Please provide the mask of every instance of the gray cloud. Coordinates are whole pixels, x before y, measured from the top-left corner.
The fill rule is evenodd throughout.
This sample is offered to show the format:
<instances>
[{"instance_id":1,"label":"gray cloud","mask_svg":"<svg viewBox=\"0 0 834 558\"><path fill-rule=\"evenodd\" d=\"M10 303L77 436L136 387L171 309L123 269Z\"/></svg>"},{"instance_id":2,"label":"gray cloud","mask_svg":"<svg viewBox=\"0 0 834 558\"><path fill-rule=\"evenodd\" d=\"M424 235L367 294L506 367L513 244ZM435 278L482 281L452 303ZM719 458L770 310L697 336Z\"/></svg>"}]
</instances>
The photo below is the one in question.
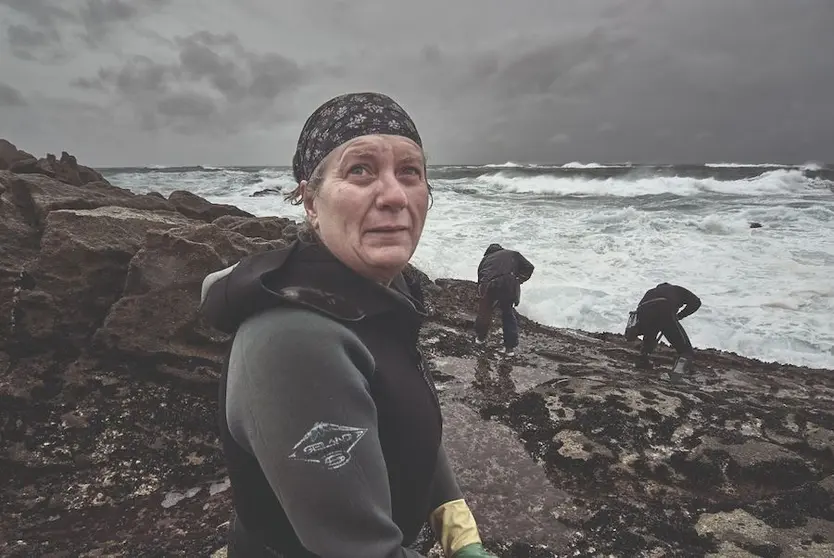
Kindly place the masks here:
<instances>
[{"instance_id":1,"label":"gray cloud","mask_svg":"<svg viewBox=\"0 0 834 558\"><path fill-rule=\"evenodd\" d=\"M288 163L297 134L307 114L328 97L351 90L378 90L393 95L414 115L434 163L475 163L515 161L791 161L832 158L834 68L831 0L590 0L562 4L546 0L456 0L425 0L417 10L379 9L373 0L321 0L317 2L250 0L233 3L208 3L195 0L0 0L0 19L8 24L6 45L0 44L0 71L11 76L29 106L16 112L36 118L39 90L103 108L85 113L84 122L97 133L65 136L107 162L178 164L190 157L215 157L213 163ZM115 123L129 150L100 140ZM37 142L42 136L20 116L19 132ZM39 62L63 52L62 66L40 67ZM60 117L71 130L76 115L65 112Z\"/></svg>"},{"instance_id":2,"label":"gray cloud","mask_svg":"<svg viewBox=\"0 0 834 558\"><path fill-rule=\"evenodd\" d=\"M57 22L74 18L73 14L68 10L62 7L62 3L52 0L0 0L0 6L5 6L28 17L35 23L41 26L48 27L54 27Z\"/></svg>"},{"instance_id":3,"label":"gray cloud","mask_svg":"<svg viewBox=\"0 0 834 558\"><path fill-rule=\"evenodd\" d=\"M129 3L122 0L88 0L86 4L81 8L80 13L81 20L88 26L95 27L118 21L125 21L137 16L138 10L135 3Z\"/></svg>"},{"instance_id":4,"label":"gray cloud","mask_svg":"<svg viewBox=\"0 0 834 558\"><path fill-rule=\"evenodd\" d=\"M6 6L18 23L9 23L5 31L12 55L24 60L38 60L46 63L65 62L70 56L74 41L79 40L89 47L98 47L105 43L114 29L114 24L128 23L167 4L169 0L0 0L0 6Z\"/></svg>"},{"instance_id":5,"label":"gray cloud","mask_svg":"<svg viewBox=\"0 0 834 558\"><path fill-rule=\"evenodd\" d=\"M178 116L187 116L195 118L203 118L210 117L217 110L214 101L207 96L196 93L176 93L162 98L157 105L161 116L177 117Z\"/></svg>"},{"instance_id":6,"label":"gray cloud","mask_svg":"<svg viewBox=\"0 0 834 558\"><path fill-rule=\"evenodd\" d=\"M40 60L44 62L54 62L62 59L61 36L58 29L63 22L69 22L75 19L75 15L63 7L59 3L48 0L0 0L0 7L6 6L8 10L20 23L10 23L6 26L5 33L12 55L23 60ZM4 18L5 21L11 21L11 18Z\"/></svg>"},{"instance_id":7,"label":"gray cloud","mask_svg":"<svg viewBox=\"0 0 834 558\"><path fill-rule=\"evenodd\" d=\"M6 84L0 82L0 107L7 107L24 106L26 102L21 93L16 89Z\"/></svg>"},{"instance_id":8,"label":"gray cloud","mask_svg":"<svg viewBox=\"0 0 834 558\"><path fill-rule=\"evenodd\" d=\"M79 89L90 91L114 91L119 102L131 106L144 131L170 128L179 133L190 135L219 131L233 133L251 126L271 125L282 118L283 112L275 104L303 84L305 77L304 70L295 62L275 53L260 54L247 50L236 35L229 33L223 35L203 31L174 39L178 49L176 61L165 63L156 62L146 56L134 56L120 67L101 67L96 76L76 78L72 83Z\"/></svg>"},{"instance_id":9,"label":"gray cloud","mask_svg":"<svg viewBox=\"0 0 834 558\"><path fill-rule=\"evenodd\" d=\"M22 24L13 24L8 26L7 31L7 37L13 55L24 60L35 60L36 56L33 54L43 48L54 44L60 41L60 37L54 28L32 28Z\"/></svg>"},{"instance_id":10,"label":"gray cloud","mask_svg":"<svg viewBox=\"0 0 834 558\"><path fill-rule=\"evenodd\" d=\"M97 76L85 78L78 78L72 82L75 86L85 89L105 90L112 86L121 94L130 97L147 92L164 92L168 90L172 76L172 67L158 64L146 56L136 55L128 60L121 68L102 68L98 71Z\"/></svg>"},{"instance_id":11,"label":"gray cloud","mask_svg":"<svg viewBox=\"0 0 834 558\"><path fill-rule=\"evenodd\" d=\"M830 130L834 122L834 108L827 97L834 84L834 60L823 53L834 52L834 35L826 31L834 13L824 0L802 0L801 5L786 7L772 0L762 0L743 9L738 1L732 9L710 1L698 4L667 3L662 11L633 10L615 20L601 20L597 25L546 39L534 36L528 45L447 56L442 48L433 50L431 64L412 57L413 66L423 68L418 78L442 93L431 108L459 126L445 128L440 141L442 151L456 152L459 161L484 162L510 159L532 161L600 160L665 161L743 160L792 161L831 158L834 151Z\"/></svg>"},{"instance_id":12,"label":"gray cloud","mask_svg":"<svg viewBox=\"0 0 834 558\"><path fill-rule=\"evenodd\" d=\"M78 18L84 29L82 37L90 46L97 46L108 34L109 30L113 24L130 21L140 13L140 6L144 7L143 2L128 2L124 0L89 0L79 9Z\"/></svg>"}]
</instances>

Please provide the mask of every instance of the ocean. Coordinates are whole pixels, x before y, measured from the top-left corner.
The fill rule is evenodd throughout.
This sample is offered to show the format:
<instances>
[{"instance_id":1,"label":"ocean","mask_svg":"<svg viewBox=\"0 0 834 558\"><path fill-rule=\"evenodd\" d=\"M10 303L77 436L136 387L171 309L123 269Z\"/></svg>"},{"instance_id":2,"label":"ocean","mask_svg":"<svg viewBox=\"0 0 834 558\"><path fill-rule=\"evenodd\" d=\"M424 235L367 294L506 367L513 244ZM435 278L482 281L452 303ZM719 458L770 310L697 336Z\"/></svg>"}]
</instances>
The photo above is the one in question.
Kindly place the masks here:
<instances>
[{"instance_id":1,"label":"ocean","mask_svg":"<svg viewBox=\"0 0 834 558\"><path fill-rule=\"evenodd\" d=\"M531 280L523 286L519 311L543 324L595 332L623 330L627 316L647 289L663 280L684 285L701 297L704 306L682 322L696 347L720 348L763 360L834 369L834 165L646 165L612 164L522 165L507 163L482 166L434 166L428 172L435 194L420 245L411 261L433 278L444 277L475 280L478 262L487 246L494 241L523 253L537 268ZM188 190L213 202L232 204L259 216L275 215L301 220L302 210L283 201L280 193L295 186L287 167L200 167L114 168L101 170L110 182L139 193Z\"/></svg>"}]
</instances>

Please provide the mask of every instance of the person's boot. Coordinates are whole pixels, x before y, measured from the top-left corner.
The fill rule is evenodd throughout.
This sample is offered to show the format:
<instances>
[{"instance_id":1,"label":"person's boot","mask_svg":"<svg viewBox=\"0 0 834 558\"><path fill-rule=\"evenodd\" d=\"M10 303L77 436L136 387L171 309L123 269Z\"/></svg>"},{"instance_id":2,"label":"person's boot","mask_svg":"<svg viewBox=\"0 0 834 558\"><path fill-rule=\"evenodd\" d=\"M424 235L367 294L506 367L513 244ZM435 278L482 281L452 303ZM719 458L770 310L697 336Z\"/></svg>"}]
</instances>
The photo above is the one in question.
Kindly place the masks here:
<instances>
[{"instance_id":1,"label":"person's boot","mask_svg":"<svg viewBox=\"0 0 834 558\"><path fill-rule=\"evenodd\" d=\"M639 369L649 370L653 369L653 365L648 355L646 354L641 354L636 360L635 367Z\"/></svg>"},{"instance_id":2,"label":"person's boot","mask_svg":"<svg viewBox=\"0 0 834 558\"><path fill-rule=\"evenodd\" d=\"M669 374L670 381L674 382L678 382L680 381L689 374L691 363L690 357L683 356L679 356L676 360Z\"/></svg>"}]
</instances>

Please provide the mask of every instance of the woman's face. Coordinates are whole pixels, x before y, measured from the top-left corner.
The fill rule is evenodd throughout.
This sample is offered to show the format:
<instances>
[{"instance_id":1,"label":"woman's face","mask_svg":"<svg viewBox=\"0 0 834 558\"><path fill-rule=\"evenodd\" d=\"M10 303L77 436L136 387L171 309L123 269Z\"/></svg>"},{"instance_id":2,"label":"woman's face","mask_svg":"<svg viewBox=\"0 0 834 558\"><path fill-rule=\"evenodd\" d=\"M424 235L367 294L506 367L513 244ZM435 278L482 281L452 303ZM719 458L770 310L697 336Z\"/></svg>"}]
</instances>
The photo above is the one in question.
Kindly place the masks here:
<instances>
[{"instance_id":1,"label":"woman's face","mask_svg":"<svg viewBox=\"0 0 834 558\"><path fill-rule=\"evenodd\" d=\"M304 205L308 218L324 244L335 256L358 273L386 285L405 267L415 250L421 236L428 208L429 194L425 173L425 159L421 148L409 138L392 135L367 135L355 138L341 145L327 156L323 182L315 195L308 195L304 181Z\"/></svg>"}]
</instances>

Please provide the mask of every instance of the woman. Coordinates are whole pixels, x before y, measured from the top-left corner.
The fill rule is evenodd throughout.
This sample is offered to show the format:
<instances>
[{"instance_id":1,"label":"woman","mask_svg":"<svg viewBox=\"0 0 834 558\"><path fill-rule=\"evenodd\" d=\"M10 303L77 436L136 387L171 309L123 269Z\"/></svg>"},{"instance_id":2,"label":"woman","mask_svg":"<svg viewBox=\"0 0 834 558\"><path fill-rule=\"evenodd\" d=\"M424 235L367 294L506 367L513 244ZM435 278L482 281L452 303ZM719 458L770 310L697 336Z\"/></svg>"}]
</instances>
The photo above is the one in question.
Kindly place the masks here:
<instances>
[{"instance_id":1,"label":"woman","mask_svg":"<svg viewBox=\"0 0 834 558\"><path fill-rule=\"evenodd\" d=\"M481 544L476 524L450 469L441 441L442 420L437 396L417 346L423 308L410 293L401 273L415 250L423 229L430 196L421 139L409 115L389 97L374 93L352 93L331 99L310 115L301 132L292 164L297 187L288 199L304 206L307 231L287 248L249 256L231 268L212 274L204 281L202 311L214 326L235 335L220 383L220 434L232 486L235 512L229 543L229 557L251 556L377 558L422 556L411 547L428 521L448 558L488 557Z\"/></svg>"}]
</instances>

